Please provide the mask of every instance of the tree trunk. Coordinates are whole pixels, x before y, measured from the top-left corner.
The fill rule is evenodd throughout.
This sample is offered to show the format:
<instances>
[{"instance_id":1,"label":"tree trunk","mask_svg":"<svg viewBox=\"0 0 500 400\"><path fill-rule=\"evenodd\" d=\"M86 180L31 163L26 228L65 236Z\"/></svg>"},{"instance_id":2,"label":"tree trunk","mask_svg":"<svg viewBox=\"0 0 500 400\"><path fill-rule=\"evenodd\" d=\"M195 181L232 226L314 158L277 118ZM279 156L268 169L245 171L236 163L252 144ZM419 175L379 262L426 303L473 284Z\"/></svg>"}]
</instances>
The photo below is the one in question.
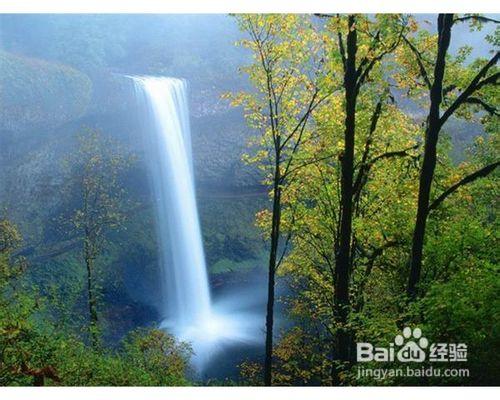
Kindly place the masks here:
<instances>
[{"instance_id":1,"label":"tree trunk","mask_svg":"<svg viewBox=\"0 0 500 400\"><path fill-rule=\"evenodd\" d=\"M280 231L281 209L281 201L280 172L279 163L276 163L275 170L275 174L273 186L273 200L272 217L271 244L268 271L268 296L267 303L266 326L265 360L264 365L264 384L271 387L272 381L272 368L273 346L274 301L275 295L275 275Z\"/></svg>"},{"instance_id":2,"label":"tree trunk","mask_svg":"<svg viewBox=\"0 0 500 400\"><path fill-rule=\"evenodd\" d=\"M344 77L345 101L345 124L344 151L341 161L341 213L339 246L336 256L334 294L337 322L337 331L335 343L335 359L341 363L333 372L333 381L339 384L339 373L342 368L342 364L349 360L349 350L350 344L349 333L346 327L349 313L349 274L351 254L352 219L352 204L354 161L355 119L357 93L356 82L357 84L356 67L357 37L355 26L355 17L351 15L348 20L349 32L347 36L347 56Z\"/></svg>"},{"instance_id":3,"label":"tree trunk","mask_svg":"<svg viewBox=\"0 0 500 400\"><path fill-rule=\"evenodd\" d=\"M451 27L453 23L453 14L440 14L438 17L438 48L434 72L434 80L430 92L430 109L427 121L423 162L419 180L418 205L413 237L410 264L410 271L407 290L407 293L411 300L416 297L417 291L417 286L420 279L425 232L428 213L431 188L435 170L436 162L437 144L441 127L440 112L440 108L442 100L443 80L446 66L446 54L450 43L451 33Z\"/></svg>"},{"instance_id":4,"label":"tree trunk","mask_svg":"<svg viewBox=\"0 0 500 400\"><path fill-rule=\"evenodd\" d=\"M90 253L88 249L88 244L85 244L85 260L87 271L87 293L88 297L89 323L89 334L92 347L96 347L98 343L97 331L96 331L98 324L97 301L95 293L93 271L94 273L94 258Z\"/></svg>"}]
</instances>

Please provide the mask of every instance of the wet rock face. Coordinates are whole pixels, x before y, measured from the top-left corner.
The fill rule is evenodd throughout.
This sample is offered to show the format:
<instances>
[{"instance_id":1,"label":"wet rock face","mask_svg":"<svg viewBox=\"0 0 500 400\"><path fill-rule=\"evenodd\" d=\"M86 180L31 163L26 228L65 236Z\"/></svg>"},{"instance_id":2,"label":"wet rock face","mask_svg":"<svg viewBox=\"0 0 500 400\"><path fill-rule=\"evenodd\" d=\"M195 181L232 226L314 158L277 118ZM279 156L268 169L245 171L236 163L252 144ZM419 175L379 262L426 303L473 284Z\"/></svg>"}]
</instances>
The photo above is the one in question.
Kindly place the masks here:
<instances>
[{"instance_id":1,"label":"wet rock face","mask_svg":"<svg viewBox=\"0 0 500 400\"><path fill-rule=\"evenodd\" d=\"M102 68L84 72L63 64L35 59L0 51L0 166L3 176L0 182L0 205L10 208L16 219L21 225L33 228L33 215L37 216L42 226L57 209L60 201L58 194L65 181L64 172L61 167L61 162L77 149L76 136L84 126L100 129L137 155L138 160L143 162L142 146L143 140L133 82L122 73L115 73L109 68ZM197 190L204 192L238 192L257 185L262 181L257 169L242 162L242 154L247 151L247 142L255 133L248 129L241 110L230 107L227 101L221 99L221 94L227 90L228 85L227 79L219 81L215 84L201 84L194 78L186 77L190 85L189 95L194 168ZM138 166L130 175L138 178L130 184L136 189L141 181L147 184L147 176ZM23 233L33 238L41 233L25 229Z\"/></svg>"},{"instance_id":2,"label":"wet rock face","mask_svg":"<svg viewBox=\"0 0 500 400\"><path fill-rule=\"evenodd\" d=\"M69 121L82 117L87 110L91 99L92 89L92 83L87 75L75 69L65 65L53 63L38 59L15 55L4 51L0 51L0 130L17 132L36 129L43 127L57 127Z\"/></svg>"},{"instance_id":3,"label":"wet rock face","mask_svg":"<svg viewBox=\"0 0 500 400\"><path fill-rule=\"evenodd\" d=\"M239 188L253 186L259 183L262 178L256 168L245 164L242 160L242 155L248 151L247 144L254 132L247 128L241 110L232 109L198 117L192 116L192 138L194 168L197 184L200 189L209 188L216 190L227 188Z\"/></svg>"}]
</instances>

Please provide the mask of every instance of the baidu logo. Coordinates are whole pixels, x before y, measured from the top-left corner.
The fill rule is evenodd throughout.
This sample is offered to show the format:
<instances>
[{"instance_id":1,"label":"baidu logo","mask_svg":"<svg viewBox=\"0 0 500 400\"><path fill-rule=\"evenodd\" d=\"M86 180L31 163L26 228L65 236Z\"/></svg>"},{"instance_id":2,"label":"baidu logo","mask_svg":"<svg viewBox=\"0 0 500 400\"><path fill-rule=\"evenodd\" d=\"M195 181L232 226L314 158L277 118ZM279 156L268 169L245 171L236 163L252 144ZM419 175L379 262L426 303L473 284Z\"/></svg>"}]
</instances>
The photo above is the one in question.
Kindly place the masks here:
<instances>
[{"instance_id":1,"label":"baidu logo","mask_svg":"<svg viewBox=\"0 0 500 400\"><path fill-rule=\"evenodd\" d=\"M419 363L424 362L427 358L429 362L444 361L467 361L467 346L462 343L434 343L429 346L429 340L422 335L422 330L418 327L414 329L406 326L401 333L396 336L393 343L390 343L388 347L376 347L369 343L357 343L357 362L368 362L372 361L383 362L391 362L398 361L403 363L412 362Z\"/></svg>"},{"instance_id":2,"label":"baidu logo","mask_svg":"<svg viewBox=\"0 0 500 400\"><path fill-rule=\"evenodd\" d=\"M401 362L423 362L426 358L426 354L425 350L428 346L428 340L422 336L422 332L420 328L415 328L413 331L410 327L405 327L402 335L397 335L394 341L395 345L403 347L397 352L397 359Z\"/></svg>"}]
</instances>

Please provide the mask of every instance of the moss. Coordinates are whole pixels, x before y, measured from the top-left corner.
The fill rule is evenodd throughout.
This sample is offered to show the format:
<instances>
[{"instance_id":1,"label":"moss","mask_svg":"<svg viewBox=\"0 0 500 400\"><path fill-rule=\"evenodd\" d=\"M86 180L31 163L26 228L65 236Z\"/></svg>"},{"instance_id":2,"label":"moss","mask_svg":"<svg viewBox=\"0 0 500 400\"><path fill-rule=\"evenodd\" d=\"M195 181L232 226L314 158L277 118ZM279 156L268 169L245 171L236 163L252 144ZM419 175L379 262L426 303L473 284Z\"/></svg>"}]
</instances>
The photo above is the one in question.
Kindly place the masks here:
<instances>
[{"instance_id":1,"label":"moss","mask_svg":"<svg viewBox=\"0 0 500 400\"><path fill-rule=\"evenodd\" d=\"M258 268L262 266L266 265L266 254L264 251L260 253L259 257L241 261L237 261L225 258L223 258L218 261L210 267L210 274L219 274L238 271L238 272L249 271L257 267Z\"/></svg>"},{"instance_id":2,"label":"moss","mask_svg":"<svg viewBox=\"0 0 500 400\"><path fill-rule=\"evenodd\" d=\"M211 273L217 273L230 270L235 271L255 266L255 262L260 259L261 254L265 249L265 243L262 239L259 229L255 225L255 213L267 205L267 194L245 194L240 192L228 193L217 192L219 193L205 193L200 195L198 201L199 206L204 244L208 267Z\"/></svg>"},{"instance_id":3,"label":"moss","mask_svg":"<svg viewBox=\"0 0 500 400\"><path fill-rule=\"evenodd\" d=\"M60 64L51 63L41 60L12 54L4 51L0 51L0 128L5 130L16 131L43 126L57 126L73 119L81 117L86 111L90 101L92 90L91 80L84 74L70 67Z\"/></svg>"}]
</instances>

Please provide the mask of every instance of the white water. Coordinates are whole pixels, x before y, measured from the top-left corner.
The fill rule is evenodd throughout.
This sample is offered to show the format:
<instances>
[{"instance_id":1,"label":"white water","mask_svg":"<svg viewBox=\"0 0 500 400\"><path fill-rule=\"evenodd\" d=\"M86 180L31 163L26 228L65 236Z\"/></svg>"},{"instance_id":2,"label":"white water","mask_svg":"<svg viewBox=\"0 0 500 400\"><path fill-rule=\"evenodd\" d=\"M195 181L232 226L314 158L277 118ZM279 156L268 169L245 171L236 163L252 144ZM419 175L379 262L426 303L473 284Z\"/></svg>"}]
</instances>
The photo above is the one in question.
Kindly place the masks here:
<instances>
[{"instance_id":1,"label":"white water","mask_svg":"<svg viewBox=\"0 0 500 400\"><path fill-rule=\"evenodd\" d=\"M189 341L195 353L194 364L200 370L213 352L219 348L221 341L252 341L256 338L253 318L239 314L238 318L234 319L234 310L229 311L225 306L223 311L218 307L212 308L196 200L191 150L191 140L187 96L187 89L185 81L173 78L133 76L136 89L136 93L145 114L145 125L146 147L152 186L156 202L158 239L160 247L163 292L164 296L163 322L162 326L181 340Z\"/></svg>"},{"instance_id":2,"label":"white water","mask_svg":"<svg viewBox=\"0 0 500 400\"><path fill-rule=\"evenodd\" d=\"M158 223L163 272L167 294L165 314L171 324L177 327L188 327L199 323L210 317L210 298L207 275L196 202L191 152L191 140L185 82L179 79L151 77L134 77L139 90L143 92L150 119L153 123L151 127L150 149L153 153L150 161L153 187L158 214Z\"/></svg>"}]
</instances>

